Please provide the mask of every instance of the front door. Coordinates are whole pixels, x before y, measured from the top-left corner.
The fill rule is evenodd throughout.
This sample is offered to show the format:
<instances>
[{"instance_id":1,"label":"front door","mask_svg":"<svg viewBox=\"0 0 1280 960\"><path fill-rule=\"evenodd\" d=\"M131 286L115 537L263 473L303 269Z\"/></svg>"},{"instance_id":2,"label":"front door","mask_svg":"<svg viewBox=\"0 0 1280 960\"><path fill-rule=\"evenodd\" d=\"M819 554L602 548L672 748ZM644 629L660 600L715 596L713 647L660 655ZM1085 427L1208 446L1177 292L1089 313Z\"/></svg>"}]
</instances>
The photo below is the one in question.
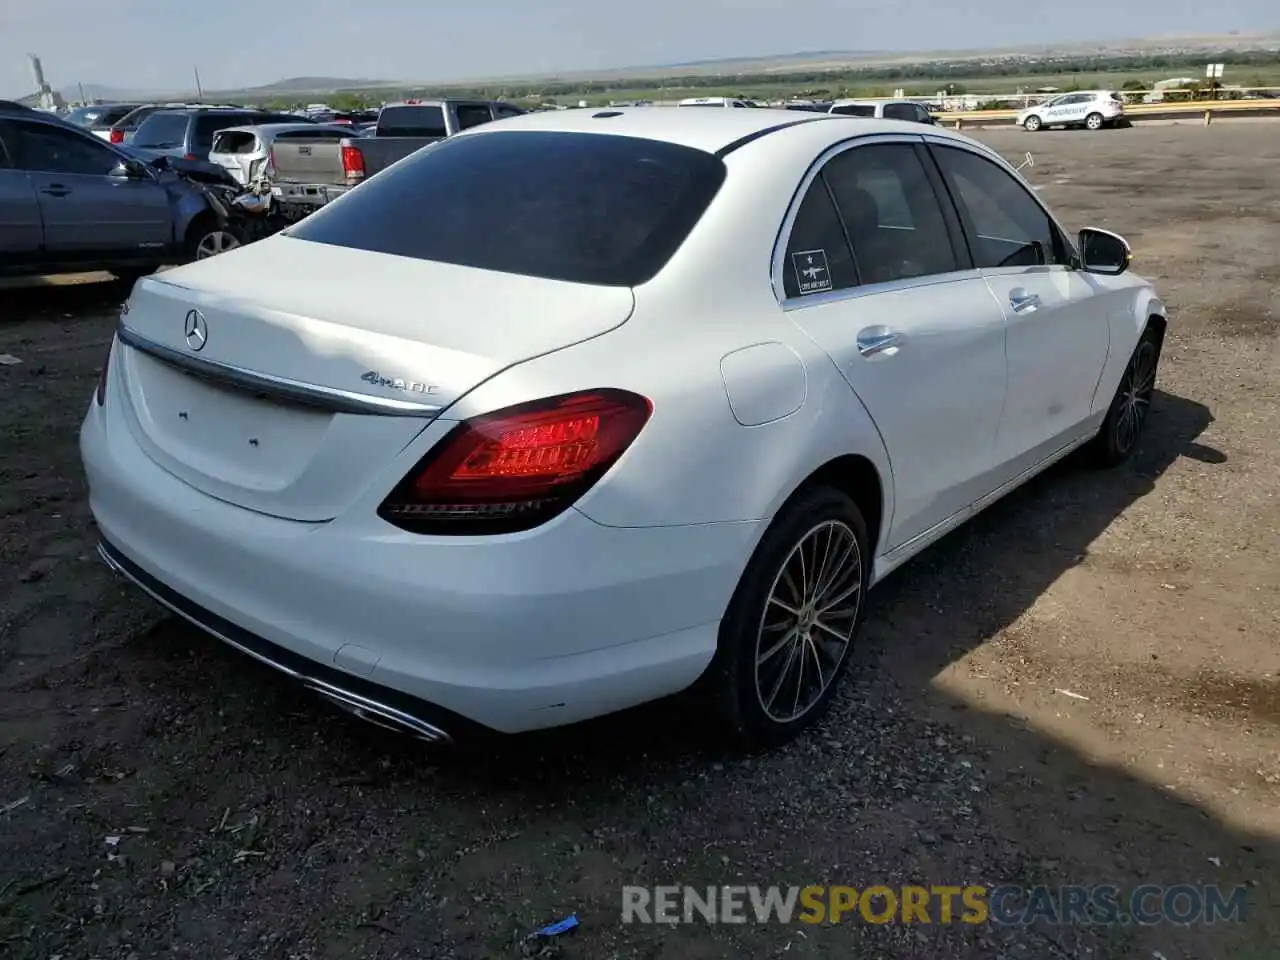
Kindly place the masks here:
<instances>
[{"instance_id":1,"label":"front door","mask_svg":"<svg viewBox=\"0 0 1280 960\"><path fill-rule=\"evenodd\" d=\"M26 174L9 162L5 141L6 130L0 123L0 269L7 264L18 266L28 265L39 258L43 240L43 231L37 195Z\"/></svg>"},{"instance_id":2,"label":"front door","mask_svg":"<svg viewBox=\"0 0 1280 960\"><path fill-rule=\"evenodd\" d=\"M975 262L1007 318L1008 391L996 452L1013 477L1087 431L1096 390L1109 349L1108 308L1095 280L1072 266L1072 251L1044 207L1013 173L975 151L934 142L931 147L957 205Z\"/></svg>"},{"instance_id":3,"label":"front door","mask_svg":"<svg viewBox=\"0 0 1280 960\"><path fill-rule=\"evenodd\" d=\"M995 442L1005 390L1004 318L980 275L969 267L952 214L944 211L918 137L891 137L859 142L833 155L808 185L788 238L782 277L787 315L830 355L856 396L873 419L885 443L893 474L895 504L883 546L892 550L947 520L990 489Z\"/></svg>"},{"instance_id":4,"label":"front door","mask_svg":"<svg viewBox=\"0 0 1280 960\"><path fill-rule=\"evenodd\" d=\"M116 173L123 158L91 135L42 122L21 120L9 123L16 135L18 159L36 193L43 221L46 256L54 260L124 260L156 258L173 242L168 193L153 177L134 179Z\"/></svg>"}]
</instances>

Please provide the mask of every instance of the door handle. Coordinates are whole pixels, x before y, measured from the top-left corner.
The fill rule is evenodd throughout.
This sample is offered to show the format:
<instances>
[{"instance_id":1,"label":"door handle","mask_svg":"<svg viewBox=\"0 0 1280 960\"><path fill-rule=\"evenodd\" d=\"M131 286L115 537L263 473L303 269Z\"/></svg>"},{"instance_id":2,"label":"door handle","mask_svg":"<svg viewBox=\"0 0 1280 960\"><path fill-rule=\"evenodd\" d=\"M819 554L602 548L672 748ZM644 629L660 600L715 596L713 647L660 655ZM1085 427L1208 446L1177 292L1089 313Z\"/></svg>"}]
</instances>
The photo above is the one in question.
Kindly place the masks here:
<instances>
[{"instance_id":1,"label":"door handle","mask_svg":"<svg viewBox=\"0 0 1280 960\"><path fill-rule=\"evenodd\" d=\"M1035 294L1031 294L1015 292L1010 295L1009 301L1012 309L1017 313L1032 311L1041 305L1041 300L1039 296Z\"/></svg>"},{"instance_id":2,"label":"door handle","mask_svg":"<svg viewBox=\"0 0 1280 960\"><path fill-rule=\"evenodd\" d=\"M51 184L41 189L44 194L56 197L62 197L70 195L71 189L60 184Z\"/></svg>"},{"instance_id":3,"label":"door handle","mask_svg":"<svg viewBox=\"0 0 1280 960\"><path fill-rule=\"evenodd\" d=\"M883 328L864 331L858 335L856 342L860 354L866 358L900 346L901 338L899 333Z\"/></svg>"}]
</instances>

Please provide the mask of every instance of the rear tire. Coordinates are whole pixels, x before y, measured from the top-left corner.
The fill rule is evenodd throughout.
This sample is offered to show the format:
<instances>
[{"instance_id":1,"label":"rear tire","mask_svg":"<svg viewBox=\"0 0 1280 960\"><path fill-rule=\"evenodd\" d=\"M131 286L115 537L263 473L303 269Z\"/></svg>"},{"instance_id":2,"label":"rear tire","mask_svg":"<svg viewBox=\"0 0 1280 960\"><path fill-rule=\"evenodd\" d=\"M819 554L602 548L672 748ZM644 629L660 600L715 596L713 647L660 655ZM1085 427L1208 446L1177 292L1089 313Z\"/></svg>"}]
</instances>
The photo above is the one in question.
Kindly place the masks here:
<instances>
[{"instance_id":1,"label":"rear tire","mask_svg":"<svg viewBox=\"0 0 1280 960\"><path fill-rule=\"evenodd\" d=\"M1089 453L1099 467L1112 467L1121 464L1131 456L1139 441L1148 416L1155 385L1161 349L1161 339L1149 326L1140 339L1122 376L1100 431L1090 444Z\"/></svg>"},{"instance_id":2,"label":"rear tire","mask_svg":"<svg viewBox=\"0 0 1280 960\"><path fill-rule=\"evenodd\" d=\"M823 716L848 665L849 654L861 622L871 569L866 522L854 501L842 491L820 485L800 492L774 518L744 571L720 626L718 651L706 677L733 745L748 751L775 746L792 739Z\"/></svg>"},{"instance_id":3,"label":"rear tire","mask_svg":"<svg viewBox=\"0 0 1280 960\"><path fill-rule=\"evenodd\" d=\"M1093 131L1100 130L1103 126L1105 121L1102 115L1098 113L1091 113L1086 117L1085 124L1086 129Z\"/></svg>"}]
</instances>

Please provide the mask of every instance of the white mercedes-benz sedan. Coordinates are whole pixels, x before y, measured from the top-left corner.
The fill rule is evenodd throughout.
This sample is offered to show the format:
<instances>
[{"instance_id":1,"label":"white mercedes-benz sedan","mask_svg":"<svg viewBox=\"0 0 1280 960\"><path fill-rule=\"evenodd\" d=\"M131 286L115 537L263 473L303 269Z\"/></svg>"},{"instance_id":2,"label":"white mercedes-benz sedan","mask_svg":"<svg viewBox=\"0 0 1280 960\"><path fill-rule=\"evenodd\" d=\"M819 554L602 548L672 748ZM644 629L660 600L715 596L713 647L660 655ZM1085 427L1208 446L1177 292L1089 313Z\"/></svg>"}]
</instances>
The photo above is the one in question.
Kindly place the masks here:
<instances>
[{"instance_id":1,"label":"white mercedes-benz sedan","mask_svg":"<svg viewBox=\"0 0 1280 960\"><path fill-rule=\"evenodd\" d=\"M174 611L355 714L431 741L549 727L604 714L690 688L714 699L734 739L751 747L781 742L820 717L845 669L870 587L916 553L1068 452L1085 445L1105 464L1132 453L1151 403L1167 313L1149 283L1130 273L1126 241L1099 229L1069 235L1009 163L968 137L911 123L770 110L687 111L644 109L536 113L473 129L414 153L279 236L136 283L81 431L81 449L105 561Z\"/></svg>"}]
</instances>

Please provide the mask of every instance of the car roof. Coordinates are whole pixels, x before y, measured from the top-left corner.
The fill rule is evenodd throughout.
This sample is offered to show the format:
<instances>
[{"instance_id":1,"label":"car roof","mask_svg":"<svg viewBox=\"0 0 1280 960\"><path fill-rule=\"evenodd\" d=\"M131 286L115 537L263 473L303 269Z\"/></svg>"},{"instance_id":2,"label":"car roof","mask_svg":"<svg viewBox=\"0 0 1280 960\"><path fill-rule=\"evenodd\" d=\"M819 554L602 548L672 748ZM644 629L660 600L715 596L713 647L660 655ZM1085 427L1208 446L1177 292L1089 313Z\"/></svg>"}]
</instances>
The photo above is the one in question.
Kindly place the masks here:
<instances>
[{"instance_id":1,"label":"car roof","mask_svg":"<svg viewBox=\"0 0 1280 960\"><path fill-rule=\"evenodd\" d=\"M480 125L458 135L467 136L503 131L513 132L521 130L622 135L670 142L713 153L775 131L816 123L841 125L830 129L832 139L842 139L863 132L921 134L921 125L912 122L864 118L770 108L760 108L748 110L690 111L666 107L635 107L533 112L503 120L499 126Z\"/></svg>"},{"instance_id":2,"label":"car roof","mask_svg":"<svg viewBox=\"0 0 1280 960\"><path fill-rule=\"evenodd\" d=\"M328 123L300 122L282 122L262 124L239 125L220 129L217 133L236 132L253 133L257 135L269 135L297 131L323 131L342 132L350 130L350 126Z\"/></svg>"},{"instance_id":3,"label":"car roof","mask_svg":"<svg viewBox=\"0 0 1280 960\"><path fill-rule=\"evenodd\" d=\"M912 99L903 97L904 98L868 98L846 99L839 99L832 102L832 106L861 105L883 105L901 103L916 103L917 101Z\"/></svg>"}]
</instances>

